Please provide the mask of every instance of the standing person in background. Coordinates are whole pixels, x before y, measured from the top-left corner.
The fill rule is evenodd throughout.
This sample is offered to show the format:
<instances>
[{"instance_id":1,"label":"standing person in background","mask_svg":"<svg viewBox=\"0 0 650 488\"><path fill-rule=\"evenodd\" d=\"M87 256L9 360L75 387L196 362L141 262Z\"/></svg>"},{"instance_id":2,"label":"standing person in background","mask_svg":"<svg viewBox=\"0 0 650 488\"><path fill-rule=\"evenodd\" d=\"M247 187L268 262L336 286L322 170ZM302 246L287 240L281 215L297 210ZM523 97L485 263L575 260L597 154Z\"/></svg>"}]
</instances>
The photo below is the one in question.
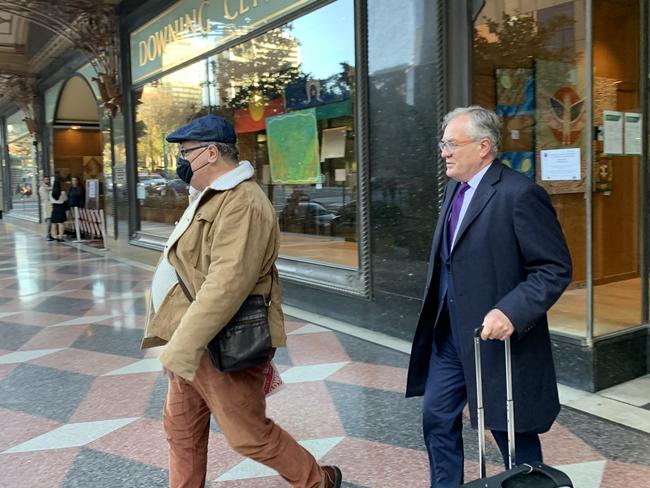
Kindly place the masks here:
<instances>
[{"instance_id":1,"label":"standing person in background","mask_svg":"<svg viewBox=\"0 0 650 488\"><path fill-rule=\"evenodd\" d=\"M41 215L46 227L46 238L49 242L54 240L51 234L50 229L50 225L52 210L52 203L50 199L51 189L50 180L50 176L43 176L42 183L39 188L39 195L41 207Z\"/></svg>"},{"instance_id":2,"label":"standing person in background","mask_svg":"<svg viewBox=\"0 0 650 488\"><path fill-rule=\"evenodd\" d=\"M70 208L74 207L85 208L85 198L83 186L82 186L78 177L72 177L71 182L71 186L68 192L68 203Z\"/></svg>"},{"instance_id":3,"label":"standing person in background","mask_svg":"<svg viewBox=\"0 0 650 488\"><path fill-rule=\"evenodd\" d=\"M59 242L64 242L64 224L66 220L66 212L67 196L65 191L61 190L61 185L60 178L56 177L52 186L52 191L50 195L50 200L52 204L51 224L51 228L50 232L53 238Z\"/></svg>"}]
</instances>

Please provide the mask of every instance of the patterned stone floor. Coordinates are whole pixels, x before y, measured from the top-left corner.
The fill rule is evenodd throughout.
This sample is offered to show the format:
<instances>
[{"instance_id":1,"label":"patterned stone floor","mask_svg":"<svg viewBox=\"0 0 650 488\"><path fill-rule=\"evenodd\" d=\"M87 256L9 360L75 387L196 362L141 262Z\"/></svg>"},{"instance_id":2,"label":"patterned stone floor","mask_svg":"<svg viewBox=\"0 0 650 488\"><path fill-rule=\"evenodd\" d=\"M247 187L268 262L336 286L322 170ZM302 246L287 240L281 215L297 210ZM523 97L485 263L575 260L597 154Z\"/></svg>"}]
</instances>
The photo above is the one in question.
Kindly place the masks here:
<instances>
[{"instance_id":1,"label":"patterned stone floor","mask_svg":"<svg viewBox=\"0 0 650 488\"><path fill-rule=\"evenodd\" d=\"M152 273L108 258L99 257L64 244L52 243L17 227L0 224L0 479L0 488L62 487L151 488L167 486L166 443L161 424L161 409L167 386L154 351L141 352L139 348L144 309L143 295ZM427 461L421 438L419 399L403 399L407 355L297 319L288 322L289 345L275 356L286 386L269 399L269 414L325 463L336 463L343 469L346 487L428 487ZM554 429L542 437L547 461L571 474L577 488L611 488L650 487L650 435L564 406ZM208 487L278 488L286 485L274 473L231 452L215 424L211 433ZM476 477L475 431L466 430L467 479ZM489 443L490 472L499 471L495 444Z\"/></svg>"}]
</instances>

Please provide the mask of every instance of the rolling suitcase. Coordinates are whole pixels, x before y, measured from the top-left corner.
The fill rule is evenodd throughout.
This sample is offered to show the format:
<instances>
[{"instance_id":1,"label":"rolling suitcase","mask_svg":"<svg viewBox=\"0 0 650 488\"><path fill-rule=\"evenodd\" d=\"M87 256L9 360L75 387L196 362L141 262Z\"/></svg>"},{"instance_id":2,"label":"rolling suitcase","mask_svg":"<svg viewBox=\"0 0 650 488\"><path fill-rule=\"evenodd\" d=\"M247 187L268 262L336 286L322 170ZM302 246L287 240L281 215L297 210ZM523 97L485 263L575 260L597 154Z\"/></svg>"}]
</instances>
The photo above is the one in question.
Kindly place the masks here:
<instances>
[{"instance_id":1,"label":"rolling suitcase","mask_svg":"<svg viewBox=\"0 0 650 488\"><path fill-rule=\"evenodd\" d=\"M512 373L510 339L506 339L504 346L505 352L506 392L506 403L508 438L508 461L509 469L497 475L486 478L485 443L485 422L483 406L483 394L480 354L481 328L475 330L474 342L477 391L478 428L479 446L479 464L480 478L462 485L463 487L476 488L573 488L572 482L566 474L542 463L536 463L516 465L515 452L514 407L512 397Z\"/></svg>"}]
</instances>

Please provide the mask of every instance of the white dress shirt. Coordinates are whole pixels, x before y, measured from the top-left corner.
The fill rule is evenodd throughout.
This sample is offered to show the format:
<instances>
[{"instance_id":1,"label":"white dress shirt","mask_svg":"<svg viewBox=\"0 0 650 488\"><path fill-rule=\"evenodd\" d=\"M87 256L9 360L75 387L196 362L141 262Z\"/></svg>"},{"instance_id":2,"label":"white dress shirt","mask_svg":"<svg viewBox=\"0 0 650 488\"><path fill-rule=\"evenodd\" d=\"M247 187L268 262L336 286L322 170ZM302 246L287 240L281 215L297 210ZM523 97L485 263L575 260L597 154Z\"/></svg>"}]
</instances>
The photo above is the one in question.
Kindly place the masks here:
<instances>
[{"instance_id":1,"label":"white dress shirt","mask_svg":"<svg viewBox=\"0 0 650 488\"><path fill-rule=\"evenodd\" d=\"M468 181L469 189L466 190L460 212L458 222L455 229L453 238L452 243L451 250L454 247L459 229L460 229L463 219L471 201L476 190L480 182L492 163L491 163L482 169Z\"/></svg>"}]
</instances>

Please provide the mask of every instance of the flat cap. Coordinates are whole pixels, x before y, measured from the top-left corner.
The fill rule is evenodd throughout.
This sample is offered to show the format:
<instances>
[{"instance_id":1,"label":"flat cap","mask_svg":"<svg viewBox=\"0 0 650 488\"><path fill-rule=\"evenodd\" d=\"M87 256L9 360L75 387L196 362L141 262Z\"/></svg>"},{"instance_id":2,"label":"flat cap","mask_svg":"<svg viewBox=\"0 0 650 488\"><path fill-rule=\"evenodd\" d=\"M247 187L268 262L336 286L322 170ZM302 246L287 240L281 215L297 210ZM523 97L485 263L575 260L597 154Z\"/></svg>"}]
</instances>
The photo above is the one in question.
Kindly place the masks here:
<instances>
[{"instance_id":1,"label":"flat cap","mask_svg":"<svg viewBox=\"0 0 650 488\"><path fill-rule=\"evenodd\" d=\"M230 122L223 118L215 115L209 114L193 120L187 124L179 128L167 136L166 140L171 143L179 143L189 140L209 142L236 143L236 136L234 128Z\"/></svg>"}]
</instances>

